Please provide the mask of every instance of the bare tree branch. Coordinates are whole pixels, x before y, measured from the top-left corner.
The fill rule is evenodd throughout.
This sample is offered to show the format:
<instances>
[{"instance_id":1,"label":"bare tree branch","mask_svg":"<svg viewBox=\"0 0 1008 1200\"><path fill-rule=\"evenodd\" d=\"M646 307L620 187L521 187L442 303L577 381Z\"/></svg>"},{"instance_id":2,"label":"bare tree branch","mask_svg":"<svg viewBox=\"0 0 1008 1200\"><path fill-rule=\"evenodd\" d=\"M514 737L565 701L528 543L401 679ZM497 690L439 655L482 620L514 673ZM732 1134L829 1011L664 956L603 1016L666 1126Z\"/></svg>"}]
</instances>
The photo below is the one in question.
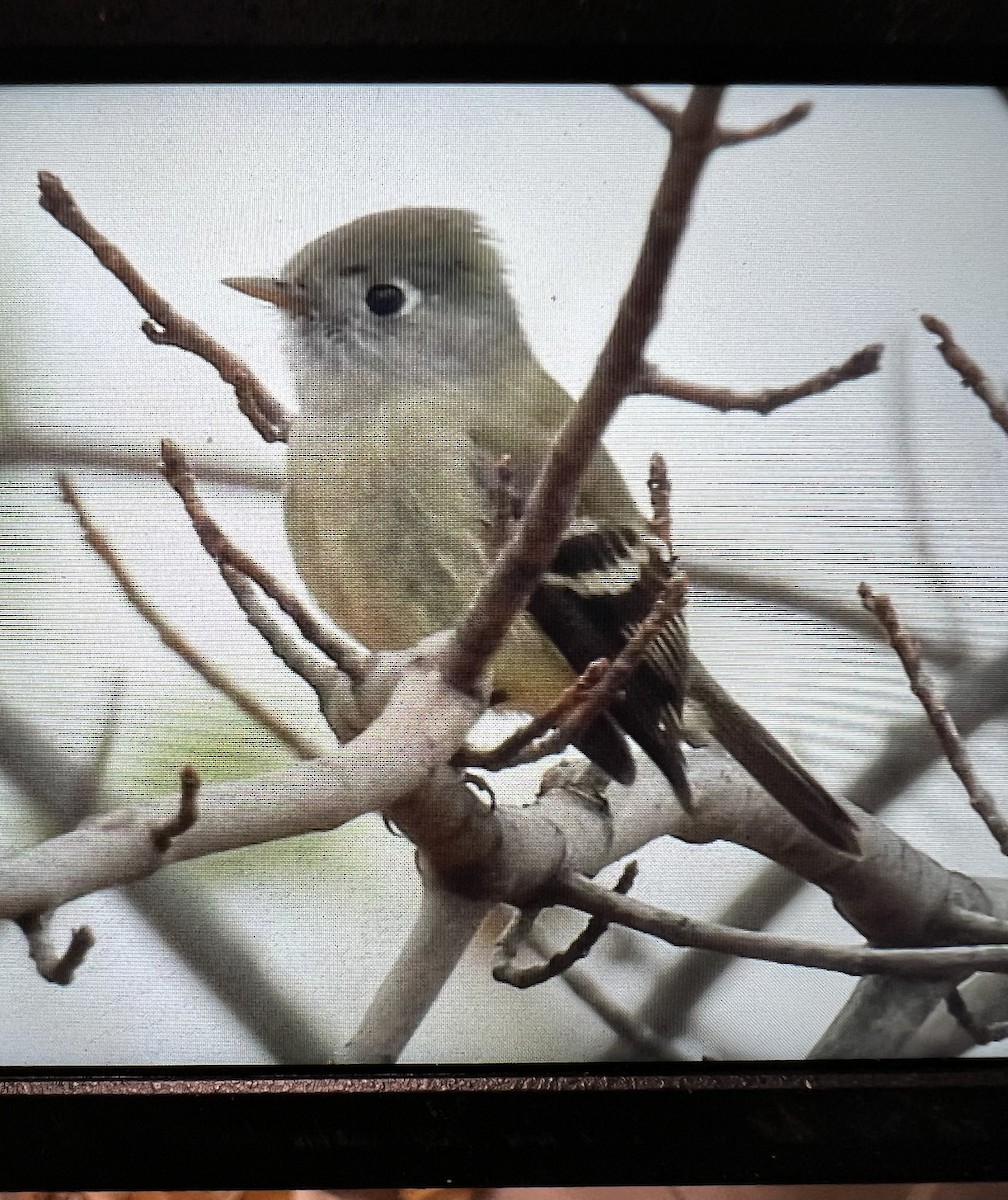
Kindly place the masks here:
<instances>
[{"instance_id":1,"label":"bare tree branch","mask_svg":"<svg viewBox=\"0 0 1008 1200\"><path fill-rule=\"evenodd\" d=\"M718 127L719 146L733 146L773 136L790 129L808 116L813 106L810 101L798 103L781 115L748 129L735 129Z\"/></svg>"},{"instance_id":2,"label":"bare tree branch","mask_svg":"<svg viewBox=\"0 0 1008 1200\"><path fill-rule=\"evenodd\" d=\"M994 384L980 367L956 341L950 327L939 318L926 314L921 317L922 326L940 339L937 348L949 366L960 376L963 385L975 393L986 405L992 419L1008 434L1008 400L1000 395Z\"/></svg>"},{"instance_id":3,"label":"bare tree branch","mask_svg":"<svg viewBox=\"0 0 1008 1200\"><path fill-rule=\"evenodd\" d=\"M879 812L943 755L929 720L924 716L916 723L896 722L889 732L887 744L846 789L848 799L864 811ZM658 977L637 1013L639 1019L670 1041L680 1033L689 1014L731 963L731 959L697 950ZM965 736L1008 712L1008 651L981 664L960 668L943 700ZM768 925L800 891L806 874L798 863L781 865L779 855L771 854L778 862L767 867L720 911L717 921L728 926L759 929ZM907 895L903 902L911 908L925 896L933 897L938 880L920 878L921 891L916 900ZM886 873L908 870L906 866L887 862L882 869ZM697 767L691 767L691 778L697 791ZM869 891L873 885L865 881L864 888ZM754 803L751 794L743 802Z\"/></svg>"},{"instance_id":4,"label":"bare tree branch","mask_svg":"<svg viewBox=\"0 0 1008 1200\"><path fill-rule=\"evenodd\" d=\"M591 976L586 970L575 965L565 971L561 977L565 985L605 1024L624 1042L640 1055L658 1061L670 1058L669 1045L629 1011L617 1003ZM550 959L554 952L544 938L534 928L528 934L528 944L544 959Z\"/></svg>"},{"instance_id":5,"label":"bare tree branch","mask_svg":"<svg viewBox=\"0 0 1008 1200\"><path fill-rule=\"evenodd\" d=\"M492 970L493 977L498 981L520 989L537 986L564 973L577 962L587 957L609 927L609 921L593 916L585 929L565 948L552 954L542 963L522 967L517 965L515 959L523 943L528 942L536 912L519 913L499 940ZM638 874L637 862L632 860L625 867L613 890L617 894L624 895L628 893Z\"/></svg>"},{"instance_id":6,"label":"bare tree branch","mask_svg":"<svg viewBox=\"0 0 1008 1200\"><path fill-rule=\"evenodd\" d=\"M356 740L328 759L240 783L218 784L203 790L199 820L159 855L151 843L151 829L174 816L178 801L117 810L68 834L0 862L0 915L19 919L24 913L51 909L76 896L149 873L161 865L292 834L336 827L361 812L376 809L389 813L421 846L432 845L449 868L436 868L447 888L464 891L473 901L505 900L520 907L572 902L571 885L560 869L594 872L664 833L701 841L728 837L779 860L829 892L846 919L863 929L878 925L890 941L958 947L934 955L837 949L710 928L648 908L645 925L636 908L629 919L574 896L576 907L682 944L853 973L885 971L916 978L933 978L972 969L1008 971L1008 950L989 945L966 951L962 943L1008 941L1008 922L1003 917L961 930L962 910L983 908L984 892L978 885L914 851L884 826L866 816L858 833L866 854L856 860L817 841L738 768L733 774L710 753L697 759L696 814L687 814L677 803L635 803L618 792L603 806L560 788L529 808L499 806L491 812L462 789L464 806L456 811L440 790L437 773L480 709L478 704L448 690L437 668L408 671L382 713ZM444 710L455 713L446 726L423 732L421 715ZM477 814L489 838L472 836Z\"/></svg>"},{"instance_id":7,"label":"bare tree branch","mask_svg":"<svg viewBox=\"0 0 1008 1200\"><path fill-rule=\"evenodd\" d=\"M163 472L160 456L136 449L111 447L105 443L96 444L67 438L61 434L46 434L35 430L16 427L0 434L0 467L51 467L64 470L76 468L91 470L103 473L118 472L128 475L162 478ZM198 478L208 483L251 490L279 492L283 482L281 474L264 462L258 464L228 460L218 451L212 457L204 451L194 456L192 467Z\"/></svg>"},{"instance_id":8,"label":"bare tree branch","mask_svg":"<svg viewBox=\"0 0 1008 1200\"><path fill-rule=\"evenodd\" d=\"M947 760L966 790L970 803L997 842L1003 854L1008 854L1008 821L999 811L995 799L979 780L953 718L940 699L934 684L922 669L919 647L915 640L902 626L894 605L888 596L876 593L865 583L861 583L858 590L865 608L875 616L883 627L904 668L912 691L921 703L941 744Z\"/></svg>"},{"instance_id":9,"label":"bare tree branch","mask_svg":"<svg viewBox=\"0 0 1008 1200\"><path fill-rule=\"evenodd\" d=\"M798 383L749 393L682 380L662 374L651 364L645 363L633 388L633 393L657 395L678 399L723 412L744 411L767 414L799 399L823 393L842 383L865 377L879 369L884 348L881 343L874 343L857 351L841 364L830 367Z\"/></svg>"},{"instance_id":10,"label":"bare tree branch","mask_svg":"<svg viewBox=\"0 0 1008 1200\"><path fill-rule=\"evenodd\" d=\"M534 762L566 747L570 740L559 737L557 728L569 713L577 712L585 696L598 686L611 667L606 659L597 659L590 663L580 675L560 693L556 700L545 712L530 720L489 750L482 750L466 747L456 760L456 765L495 771L516 765Z\"/></svg>"},{"instance_id":11,"label":"bare tree branch","mask_svg":"<svg viewBox=\"0 0 1008 1200\"><path fill-rule=\"evenodd\" d=\"M717 126L715 132L715 146L720 147L732 146L776 135L794 126L806 117L812 110L812 103L806 101L797 104L783 114L748 129L734 129ZM637 86L623 86L618 88L626 97L646 110L665 128L674 135L679 133L684 114L674 106L656 100Z\"/></svg>"},{"instance_id":12,"label":"bare tree branch","mask_svg":"<svg viewBox=\"0 0 1008 1200\"><path fill-rule=\"evenodd\" d=\"M686 600L686 580L678 575L670 579L648 614L611 662L601 659L591 663L576 681L565 689L549 710L523 727L493 750L482 755L470 752L465 761L469 765L496 768L533 762L566 749L618 698L646 653L648 647L664 626L681 612Z\"/></svg>"},{"instance_id":13,"label":"bare tree branch","mask_svg":"<svg viewBox=\"0 0 1008 1200\"><path fill-rule=\"evenodd\" d=\"M196 800L201 781L197 772L191 765L187 764L180 769L180 780L181 790L179 806L176 815L169 820L153 826L151 830L151 835L154 846L162 855L167 850L173 841L192 828L197 818L197 807Z\"/></svg>"},{"instance_id":14,"label":"bare tree branch","mask_svg":"<svg viewBox=\"0 0 1008 1200\"><path fill-rule=\"evenodd\" d=\"M854 946L832 946L693 920L611 892L582 877L570 875L556 884L549 900L651 935L674 946L688 946L746 958L823 969L856 976L883 973L911 979L939 979L979 970L1008 974L1008 923L1003 926L1003 943L962 948L888 949Z\"/></svg>"},{"instance_id":15,"label":"bare tree branch","mask_svg":"<svg viewBox=\"0 0 1008 1200\"><path fill-rule=\"evenodd\" d=\"M267 604L265 596L247 576L224 562L217 562L220 574L251 625L262 636L278 659L291 671L309 685L316 694L321 711L340 740L347 740L357 732L357 726L347 722L346 717L353 708L353 685L342 669L327 658L323 659L310 645L284 627L277 617L276 611ZM314 740L297 735L299 756L303 758L315 757L325 751Z\"/></svg>"},{"instance_id":16,"label":"bare tree branch","mask_svg":"<svg viewBox=\"0 0 1008 1200\"><path fill-rule=\"evenodd\" d=\"M488 901L467 899L445 889L428 876L424 881L421 907L405 945L369 1005L355 1032L342 1053L331 1060L338 1063L391 1063L397 1061L438 996L492 905Z\"/></svg>"},{"instance_id":17,"label":"bare tree branch","mask_svg":"<svg viewBox=\"0 0 1008 1200\"><path fill-rule=\"evenodd\" d=\"M879 975L870 975L860 979L840 1011L808 1053L808 1059L896 1058L903 1057L937 1006L944 1009L944 999L956 980L926 981Z\"/></svg>"},{"instance_id":18,"label":"bare tree branch","mask_svg":"<svg viewBox=\"0 0 1008 1200\"><path fill-rule=\"evenodd\" d=\"M61 986L67 986L72 983L76 972L95 943L95 937L89 926L82 926L74 930L67 948L62 952L57 950L51 938L49 928L52 913L35 913L18 920L28 942L29 954L40 976L48 982Z\"/></svg>"},{"instance_id":19,"label":"bare tree branch","mask_svg":"<svg viewBox=\"0 0 1008 1200\"><path fill-rule=\"evenodd\" d=\"M223 381L233 387L241 411L266 441L285 440L292 415L256 378L244 363L218 343L196 324L180 314L158 294L129 261L120 249L89 222L59 178L50 172L39 171L39 204L61 224L89 247L104 267L123 283L151 319L142 323L141 328L150 341L159 345L172 345L201 357L215 368Z\"/></svg>"},{"instance_id":20,"label":"bare tree branch","mask_svg":"<svg viewBox=\"0 0 1008 1200\"><path fill-rule=\"evenodd\" d=\"M421 650L375 721L353 741L327 757L268 773L251 780L224 782L205 787L201 792L199 821L173 839L163 854L154 844L151 831L176 817L181 799L164 798L148 804L119 808L86 822L74 830L0 861L0 916L17 920L29 913L52 910L71 899L105 888L144 878L164 866L215 853L314 831L335 829L367 811L393 810L396 801L419 790L438 766L455 752L482 709L482 703L448 688L437 669L426 665ZM435 729L429 720L432 711L439 715ZM441 639L434 638L434 653L440 651Z\"/></svg>"},{"instance_id":21,"label":"bare tree branch","mask_svg":"<svg viewBox=\"0 0 1008 1200\"><path fill-rule=\"evenodd\" d=\"M224 918L211 897L192 881L187 881L174 872L162 872L124 888L122 896L222 1002L263 1043L281 1064L324 1062L330 1049L315 1021L309 1024L300 1008L265 970L257 951L231 917ZM81 763L44 737L36 727L0 704L0 768L14 781L39 817L62 831L72 828L88 810L93 812L95 763L92 759Z\"/></svg>"},{"instance_id":22,"label":"bare tree branch","mask_svg":"<svg viewBox=\"0 0 1008 1200\"><path fill-rule=\"evenodd\" d=\"M659 315L666 282L688 220L693 196L705 163L715 145L715 124L722 89L697 88L676 123L676 130L663 176L656 193L637 265L585 392L561 432L527 502L523 520L474 597L461 622L445 669L463 690L480 673L505 636L513 619L526 605L542 573L548 568L574 505L581 479L608 423L637 378L643 346Z\"/></svg>"},{"instance_id":23,"label":"bare tree branch","mask_svg":"<svg viewBox=\"0 0 1008 1200\"><path fill-rule=\"evenodd\" d=\"M329 657L354 681L361 682L373 665L373 655L331 623L318 620L294 594L228 538L206 509L196 491L195 479L180 448L167 438L161 443L165 477L181 499L203 547L214 561L224 563L248 577L293 620L305 638Z\"/></svg>"},{"instance_id":24,"label":"bare tree branch","mask_svg":"<svg viewBox=\"0 0 1008 1200\"><path fill-rule=\"evenodd\" d=\"M922 471L919 433L926 424L915 409L915 397L905 335L900 335L896 346L892 411L896 442L893 457L893 472L899 475L904 493L905 514L917 563L928 570L930 588L941 600L945 618L941 621L950 644L964 646L967 641L960 609L957 582L950 564L944 562L934 542L934 524L930 515L927 495L933 472L930 461Z\"/></svg>"},{"instance_id":25,"label":"bare tree branch","mask_svg":"<svg viewBox=\"0 0 1008 1200\"><path fill-rule=\"evenodd\" d=\"M225 695L256 722L268 730L301 757L314 757L319 748L281 720L251 692L241 687L224 669L210 661L195 648L178 628L166 620L156 607L149 602L129 573L109 541L90 515L68 476L60 473L58 480L62 497L75 513L87 543L108 567L129 602L155 631L163 644L189 666L212 687Z\"/></svg>"}]
</instances>

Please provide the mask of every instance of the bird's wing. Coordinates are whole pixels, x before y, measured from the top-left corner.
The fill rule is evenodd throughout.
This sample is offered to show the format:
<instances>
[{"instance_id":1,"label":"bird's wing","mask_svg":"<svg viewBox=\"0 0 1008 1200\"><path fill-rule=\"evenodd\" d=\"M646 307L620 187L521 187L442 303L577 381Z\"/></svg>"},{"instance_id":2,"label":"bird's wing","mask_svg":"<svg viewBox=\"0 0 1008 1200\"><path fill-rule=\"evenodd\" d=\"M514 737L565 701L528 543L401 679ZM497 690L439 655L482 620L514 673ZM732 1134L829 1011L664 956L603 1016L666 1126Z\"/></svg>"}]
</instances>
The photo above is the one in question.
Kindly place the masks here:
<instances>
[{"instance_id":1,"label":"bird's wing","mask_svg":"<svg viewBox=\"0 0 1008 1200\"><path fill-rule=\"evenodd\" d=\"M562 541L550 570L544 576L529 604L530 613L578 672L594 659L617 655L666 589L675 567L662 541L630 525L614 525L584 518L575 522ZM681 718L690 660L686 627L679 612L665 621L649 642L621 697L610 708L617 723L659 766L684 800L689 796L680 750Z\"/></svg>"}]
</instances>

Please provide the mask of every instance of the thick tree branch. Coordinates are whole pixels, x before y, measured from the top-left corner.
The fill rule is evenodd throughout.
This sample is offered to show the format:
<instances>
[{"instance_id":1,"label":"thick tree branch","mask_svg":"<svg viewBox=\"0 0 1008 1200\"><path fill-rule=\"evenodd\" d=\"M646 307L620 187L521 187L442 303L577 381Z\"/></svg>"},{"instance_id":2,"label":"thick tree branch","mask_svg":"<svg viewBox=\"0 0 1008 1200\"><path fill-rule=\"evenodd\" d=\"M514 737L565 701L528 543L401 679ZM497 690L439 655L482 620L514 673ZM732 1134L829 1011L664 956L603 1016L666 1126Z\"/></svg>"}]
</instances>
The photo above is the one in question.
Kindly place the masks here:
<instances>
[{"instance_id":1,"label":"thick tree branch","mask_svg":"<svg viewBox=\"0 0 1008 1200\"><path fill-rule=\"evenodd\" d=\"M897 722L891 729L886 746L845 791L849 801L870 813L880 811L940 759L942 752L929 721L924 717L912 724ZM673 1039L701 999L731 963L726 957L699 952L691 954L656 980L637 1016L661 1035ZM967 736L1008 711L1008 651L984 663L959 669L943 699L962 733ZM780 864L767 867L718 914L719 923L756 930L767 926L798 893L806 877L799 863L782 870ZM919 878L919 890L900 897L894 904L919 906L923 898L933 904L938 878ZM891 869L903 878L917 867L892 862ZM876 885L866 880L866 892ZM695 779L697 768L691 767L691 779ZM886 862L882 876L891 868ZM884 899L886 892L883 886L879 894ZM921 861L914 851L914 863Z\"/></svg>"},{"instance_id":2,"label":"thick tree branch","mask_svg":"<svg viewBox=\"0 0 1008 1200\"><path fill-rule=\"evenodd\" d=\"M161 872L125 888L121 895L221 1001L272 1052L278 1062L288 1064L324 1062L330 1048L296 1002L265 970L257 949L230 916L224 917L210 897L196 884L174 872ZM81 762L43 736L36 727L0 704L0 768L13 780L39 817L62 832L71 828L97 804L94 759Z\"/></svg>"},{"instance_id":3,"label":"thick tree branch","mask_svg":"<svg viewBox=\"0 0 1008 1200\"><path fill-rule=\"evenodd\" d=\"M160 345L172 345L196 355L215 368L223 381L234 389L240 409L266 441L285 440L292 414L261 384L244 363L212 338L194 322L184 317L153 289L118 247L89 222L59 178L50 172L39 171L39 204L64 227L88 246L104 267L119 279L152 320L142 322L141 329L151 342Z\"/></svg>"},{"instance_id":4,"label":"thick tree branch","mask_svg":"<svg viewBox=\"0 0 1008 1200\"><path fill-rule=\"evenodd\" d=\"M434 1003L492 905L487 901L467 899L440 886L436 880L428 876L424 881L421 906L405 945L370 1003L355 1032L342 1053L331 1060L337 1063L392 1063L397 1061Z\"/></svg>"},{"instance_id":5,"label":"thick tree branch","mask_svg":"<svg viewBox=\"0 0 1008 1200\"><path fill-rule=\"evenodd\" d=\"M693 771L696 811L688 815L673 800L647 802L617 788L604 805L592 794L591 768L576 788L557 787L529 809L499 805L491 812L465 792L459 809L445 803L437 780L448 768L438 768L480 708L456 693L447 695L438 669L409 672L380 717L357 739L331 758L251 781L210 786L201 794L199 819L159 855L150 832L174 816L178 801L116 811L67 835L0 862L0 915L17 919L30 912L53 909L70 898L148 874L160 865L284 836L335 827L370 808L386 811L424 848L444 884L476 901L505 900L518 906L568 902L567 883L557 892L560 867L591 874L666 833L700 842L727 837L781 862L828 891L842 912L860 929L882 928L889 943L959 945L1008 939L1008 923L1001 916L977 926L959 919L987 909L983 889L914 851L883 825L865 816L859 834L865 853L856 861L822 844L779 807L744 772L704 752ZM1008 952L921 959L862 957L831 949L762 942L741 938L741 953L844 971L886 970L931 979L954 970L1008 968ZM704 945L734 953L736 931L709 937L673 915L660 934L674 933L677 944ZM419 738L420 714L442 713L453 707L454 721ZM396 802L395 795L409 791L410 798ZM640 780L648 791L656 780Z\"/></svg>"},{"instance_id":6,"label":"thick tree branch","mask_svg":"<svg viewBox=\"0 0 1008 1200\"><path fill-rule=\"evenodd\" d=\"M498 557L494 569L480 587L461 622L445 670L463 689L478 677L501 642L516 615L525 607L542 573L547 569L572 511L582 477L609 422L638 376L644 344L659 316L666 281L686 227L693 198L702 170L715 144L715 123L722 92L716 88L697 88L678 119L670 152L654 201L637 264L587 388L561 432L529 498L517 532Z\"/></svg>"},{"instance_id":7,"label":"thick tree branch","mask_svg":"<svg viewBox=\"0 0 1008 1200\"><path fill-rule=\"evenodd\" d=\"M116 809L29 850L0 861L0 916L16 920L35 912L53 910L70 899L147 877L161 867L219 852L313 831L332 830L365 812L392 809L397 800L420 789L443 760L455 752L482 709L481 703L447 688L438 670L424 665L422 655L406 673L379 717L360 736L328 757L245 780L208 785L200 794L199 819L161 852L154 843L152 831L175 819L181 799L166 798L148 804Z\"/></svg>"}]
</instances>

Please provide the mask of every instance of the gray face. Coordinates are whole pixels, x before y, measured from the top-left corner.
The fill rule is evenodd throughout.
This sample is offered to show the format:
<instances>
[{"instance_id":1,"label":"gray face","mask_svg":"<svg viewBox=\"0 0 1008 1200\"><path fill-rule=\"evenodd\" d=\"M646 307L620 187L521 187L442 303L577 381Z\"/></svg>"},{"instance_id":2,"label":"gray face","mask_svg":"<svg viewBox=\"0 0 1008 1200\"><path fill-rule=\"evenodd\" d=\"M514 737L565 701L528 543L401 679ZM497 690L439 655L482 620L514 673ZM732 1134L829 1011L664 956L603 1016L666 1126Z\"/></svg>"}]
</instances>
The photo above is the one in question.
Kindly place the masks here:
<instances>
[{"instance_id":1,"label":"gray face","mask_svg":"<svg viewBox=\"0 0 1008 1200\"><path fill-rule=\"evenodd\" d=\"M391 389L427 390L445 380L457 380L492 369L522 341L514 304L506 286L499 258L470 213L448 209L401 209L365 217L307 244L286 266L280 278L287 291L285 347L305 402L321 402L335 390L345 394L338 408L352 395L366 396Z\"/></svg>"}]
</instances>

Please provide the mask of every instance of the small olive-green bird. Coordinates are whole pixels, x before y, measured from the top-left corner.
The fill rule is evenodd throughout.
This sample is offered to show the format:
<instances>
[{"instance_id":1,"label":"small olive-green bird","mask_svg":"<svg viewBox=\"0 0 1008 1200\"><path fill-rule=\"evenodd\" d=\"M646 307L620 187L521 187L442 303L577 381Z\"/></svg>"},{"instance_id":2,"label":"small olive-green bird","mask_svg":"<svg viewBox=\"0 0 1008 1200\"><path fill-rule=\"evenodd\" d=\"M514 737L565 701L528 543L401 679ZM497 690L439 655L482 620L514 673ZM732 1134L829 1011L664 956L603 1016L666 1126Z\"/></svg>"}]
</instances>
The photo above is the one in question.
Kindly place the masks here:
<instances>
[{"instance_id":1,"label":"small olive-green bird","mask_svg":"<svg viewBox=\"0 0 1008 1200\"><path fill-rule=\"evenodd\" d=\"M273 304L283 313L283 345L292 367L301 409L289 433L285 520L296 566L313 596L336 622L374 650L400 649L458 622L499 547L500 461L509 455L516 494L526 495L574 401L537 361L525 339L498 252L472 213L448 208L399 208L353 221L307 244L275 278L235 278L227 285ZM493 662L496 693L510 707L540 715L592 660L615 655L652 606L675 567L663 542L652 534L610 456L600 448L582 484L576 516L524 613L514 624ZM857 852L853 821L785 747L722 691L690 651L685 623L678 615L656 635L621 698L581 736L577 746L617 780L630 783L635 771L625 734L658 764L683 802L690 802L682 752L682 712L686 698L703 707L706 730L806 827L837 848Z\"/></svg>"}]
</instances>

